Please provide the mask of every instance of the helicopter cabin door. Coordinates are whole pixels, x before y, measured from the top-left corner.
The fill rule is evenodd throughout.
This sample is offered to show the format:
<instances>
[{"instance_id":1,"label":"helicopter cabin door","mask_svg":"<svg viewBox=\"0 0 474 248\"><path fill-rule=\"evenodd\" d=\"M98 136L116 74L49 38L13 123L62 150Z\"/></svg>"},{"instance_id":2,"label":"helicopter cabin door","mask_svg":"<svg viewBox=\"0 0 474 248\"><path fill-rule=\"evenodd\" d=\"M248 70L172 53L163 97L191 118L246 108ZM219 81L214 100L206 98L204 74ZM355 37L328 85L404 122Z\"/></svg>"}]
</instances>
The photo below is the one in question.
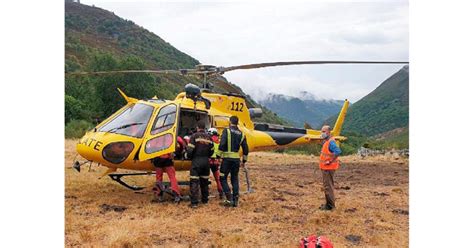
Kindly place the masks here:
<instances>
[{"instance_id":1,"label":"helicopter cabin door","mask_svg":"<svg viewBox=\"0 0 474 248\"><path fill-rule=\"evenodd\" d=\"M177 129L177 120L179 115L179 111L180 107L177 105L172 103L161 107L158 112L155 116L151 127L145 135L144 143L142 145L140 149L139 156L139 160L143 161L157 157L166 154L174 152L176 147Z\"/></svg>"}]
</instances>

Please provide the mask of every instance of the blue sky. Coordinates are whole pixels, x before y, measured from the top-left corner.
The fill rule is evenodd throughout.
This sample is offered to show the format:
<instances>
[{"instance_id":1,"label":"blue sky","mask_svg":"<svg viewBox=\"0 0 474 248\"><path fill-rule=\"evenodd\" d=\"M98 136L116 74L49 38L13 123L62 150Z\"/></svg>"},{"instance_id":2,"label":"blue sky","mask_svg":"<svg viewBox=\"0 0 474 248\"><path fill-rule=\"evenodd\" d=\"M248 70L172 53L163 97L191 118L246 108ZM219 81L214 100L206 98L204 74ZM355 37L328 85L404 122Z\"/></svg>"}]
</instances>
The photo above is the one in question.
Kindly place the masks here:
<instances>
[{"instance_id":1,"label":"blue sky","mask_svg":"<svg viewBox=\"0 0 474 248\"><path fill-rule=\"evenodd\" d=\"M201 63L226 66L262 62L304 60L395 60L408 61L408 1L320 1L316 2L300 1L272 2L268 1L250 2L207 2L197 1L174 2L166 1L162 2L144 1L139 2L125 1L80 1L86 4L104 8L153 32L180 50L199 60ZM255 99L260 99L269 93L277 93L296 96L302 91L307 91L322 99L348 99L353 102L363 97L377 87L381 82L400 69L404 65L305 65L238 71L226 73L226 78L242 88Z\"/></svg>"}]
</instances>

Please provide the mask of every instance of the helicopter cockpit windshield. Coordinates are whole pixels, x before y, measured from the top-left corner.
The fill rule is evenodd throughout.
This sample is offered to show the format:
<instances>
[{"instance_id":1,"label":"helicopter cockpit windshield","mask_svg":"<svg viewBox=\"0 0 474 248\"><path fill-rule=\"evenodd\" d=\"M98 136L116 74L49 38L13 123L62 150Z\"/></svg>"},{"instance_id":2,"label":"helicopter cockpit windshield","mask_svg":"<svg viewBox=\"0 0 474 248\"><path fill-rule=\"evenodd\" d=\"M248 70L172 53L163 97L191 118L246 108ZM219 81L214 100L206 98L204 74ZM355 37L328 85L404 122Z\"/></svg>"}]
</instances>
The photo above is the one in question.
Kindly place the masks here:
<instances>
[{"instance_id":1,"label":"helicopter cockpit windshield","mask_svg":"<svg viewBox=\"0 0 474 248\"><path fill-rule=\"evenodd\" d=\"M126 108L112 120L101 127L98 131L105 132L121 134L133 137L139 138L143 137L145 130L153 112L154 107L144 104L137 103L131 105Z\"/></svg>"}]
</instances>

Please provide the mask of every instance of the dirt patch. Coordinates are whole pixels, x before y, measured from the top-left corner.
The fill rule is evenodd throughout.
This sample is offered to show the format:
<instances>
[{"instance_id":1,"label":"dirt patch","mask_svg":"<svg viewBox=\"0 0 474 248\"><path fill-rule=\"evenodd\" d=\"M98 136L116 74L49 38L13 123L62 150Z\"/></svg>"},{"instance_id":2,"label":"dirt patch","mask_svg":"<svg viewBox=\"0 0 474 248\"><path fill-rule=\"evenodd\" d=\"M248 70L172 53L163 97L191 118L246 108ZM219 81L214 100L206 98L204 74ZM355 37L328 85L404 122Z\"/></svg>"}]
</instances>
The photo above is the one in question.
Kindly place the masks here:
<instances>
[{"instance_id":1,"label":"dirt patch","mask_svg":"<svg viewBox=\"0 0 474 248\"><path fill-rule=\"evenodd\" d=\"M268 239L276 247L296 247L300 238L313 234L326 236L338 247L358 246L365 247L408 247L408 235L408 163L381 157L360 159L355 156L341 157L341 168L335 173L336 193L336 209L332 211L321 211L317 208L325 202L321 173L317 166L317 158L313 156L295 155L259 152L250 154L248 165L252 188L256 189L256 193L242 194L246 187L244 174L239 175L242 192L238 208L226 208L221 206L218 197L211 198L207 205L194 209L188 207L189 201L184 201L177 205L170 202L151 204L154 176L146 176L130 179L129 183L148 187L139 194L127 189L106 177L97 179L106 169L94 164L92 172L83 171L79 173L70 169L75 154L74 149L76 141L66 140L65 161L65 243L67 247L79 246L86 247L144 247L148 246L171 247L257 247L268 246ZM189 180L189 172L177 172L178 180L183 181ZM211 194L217 195L216 185L212 178ZM182 186L182 195L189 195L188 187ZM165 174L164 179L169 180Z\"/></svg>"},{"instance_id":2,"label":"dirt patch","mask_svg":"<svg viewBox=\"0 0 474 248\"><path fill-rule=\"evenodd\" d=\"M386 196L389 196L389 194L384 192L374 192L372 193L376 196L384 196L382 197Z\"/></svg>"},{"instance_id":3,"label":"dirt patch","mask_svg":"<svg viewBox=\"0 0 474 248\"><path fill-rule=\"evenodd\" d=\"M99 207L101 208L101 212L103 213L111 211L120 212L122 212L126 210L128 208L124 206L119 206L104 204L103 204Z\"/></svg>"},{"instance_id":4,"label":"dirt patch","mask_svg":"<svg viewBox=\"0 0 474 248\"><path fill-rule=\"evenodd\" d=\"M409 215L409 211L407 210L400 209L396 209L392 211L394 213L404 215Z\"/></svg>"},{"instance_id":5,"label":"dirt patch","mask_svg":"<svg viewBox=\"0 0 474 248\"><path fill-rule=\"evenodd\" d=\"M347 240L354 244L359 244L360 240L361 242L362 237L357 235L346 235L345 238Z\"/></svg>"},{"instance_id":6,"label":"dirt patch","mask_svg":"<svg viewBox=\"0 0 474 248\"><path fill-rule=\"evenodd\" d=\"M344 212L347 213L353 213L357 211L357 208L348 208L350 209L345 209Z\"/></svg>"}]
</instances>

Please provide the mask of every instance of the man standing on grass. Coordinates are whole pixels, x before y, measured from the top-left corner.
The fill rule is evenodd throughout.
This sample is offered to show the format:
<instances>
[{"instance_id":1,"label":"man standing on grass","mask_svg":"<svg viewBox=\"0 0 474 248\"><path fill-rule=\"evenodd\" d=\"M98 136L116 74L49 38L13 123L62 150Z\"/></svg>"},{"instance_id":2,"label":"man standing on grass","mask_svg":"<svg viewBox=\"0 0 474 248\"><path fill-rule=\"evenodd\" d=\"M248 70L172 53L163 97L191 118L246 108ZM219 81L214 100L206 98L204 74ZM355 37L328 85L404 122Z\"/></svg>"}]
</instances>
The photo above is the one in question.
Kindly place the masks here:
<instances>
[{"instance_id":1,"label":"man standing on grass","mask_svg":"<svg viewBox=\"0 0 474 248\"><path fill-rule=\"evenodd\" d=\"M238 175L240 166L244 167L248 157L249 150L245 135L238 127L238 122L239 120L237 116L230 116L230 123L229 127L224 129L222 133L220 142L218 147L222 157L222 162L220 170L220 179L224 193L226 198L223 203L224 206L228 206L237 207L239 199L239 182ZM227 180L227 178L230 173L232 188L232 195ZM239 151L241 147L243 153L242 162L240 160L240 156Z\"/></svg>"},{"instance_id":2,"label":"man standing on grass","mask_svg":"<svg viewBox=\"0 0 474 248\"><path fill-rule=\"evenodd\" d=\"M191 203L190 207L195 208L197 207L199 202L198 198L200 190L201 194L201 201L203 204L207 204L209 195L208 186L210 170L209 163L209 159L214 152L214 146L210 136L205 132L205 124L203 120L199 120L197 124L197 132L192 135L189 142L187 146L187 157L192 159L192 163L190 173L190 183Z\"/></svg>"},{"instance_id":3,"label":"man standing on grass","mask_svg":"<svg viewBox=\"0 0 474 248\"><path fill-rule=\"evenodd\" d=\"M341 153L341 149L337 145L336 141L331 135L330 126L324 125L321 130L321 138L323 138L322 148L321 150L319 166L321 170L326 201L326 204L322 204L320 207L321 210L331 210L335 208L334 182L334 176L335 172L339 167L339 161L338 157Z\"/></svg>"}]
</instances>

